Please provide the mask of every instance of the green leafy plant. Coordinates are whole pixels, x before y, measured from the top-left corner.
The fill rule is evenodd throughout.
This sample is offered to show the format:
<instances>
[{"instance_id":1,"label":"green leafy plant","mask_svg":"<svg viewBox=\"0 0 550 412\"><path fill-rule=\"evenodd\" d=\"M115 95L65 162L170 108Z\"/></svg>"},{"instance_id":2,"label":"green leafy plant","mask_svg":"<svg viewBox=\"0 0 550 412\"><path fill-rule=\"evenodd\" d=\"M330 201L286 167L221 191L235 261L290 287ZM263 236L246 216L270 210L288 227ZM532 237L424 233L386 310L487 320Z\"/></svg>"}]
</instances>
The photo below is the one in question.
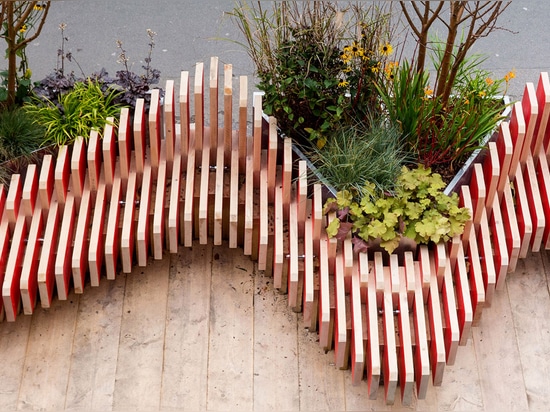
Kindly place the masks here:
<instances>
[{"instance_id":1,"label":"green leafy plant","mask_svg":"<svg viewBox=\"0 0 550 412\"><path fill-rule=\"evenodd\" d=\"M374 91L373 81L379 74L378 65L394 48L387 46L391 30L389 11L383 7L358 3L342 10L337 3L326 1L291 1L273 2L271 11L265 9L261 1L256 3L239 2L231 14L246 38L245 46L256 67L256 72L260 80L258 87L265 92L264 113L277 116L282 132L304 143L313 142L320 148L326 143L328 133L347 119L358 117L363 121L368 120L361 117L368 112L374 113L379 107Z\"/></svg>"},{"instance_id":2,"label":"green leafy plant","mask_svg":"<svg viewBox=\"0 0 550 412\"><path fill-rule=\"evenodd\" d=\"M113 90L103 91L101 85L96 81L89 79L85 82L76 82L72 90L60 96L58 105L51 101L35 98L32 103L24 106L27 113L34 117L36 123L44 126L45 130L44 144L52 143L58 145L71 144L77 137L81 136L88 139L91 129L102 130L109 117L117 118L120 112L121 106L113 102L121 91Z\"/></svg>"},{"instance_id":3,"label":"green leafy plant","mask_svg":"<svg viewBox=\"0 0 550 412\"><path fill-rule=\"evenodd\" d=\"M11 160L17 157L24 156L28 156L42 145L44 137L44 127L33 122L33 118L25 110L16 107L14 108L0 111L0 162Z\"/></svg>"},{"instance_id":4,"label":"green leafy plant","mask_svg":"<svg viewBox=\"0 0 550 412\"><path fill-rule=\"evenodd\" d=\"M455 192L450 196L445 195L443 191L445 184L439 175L420 165L417 169L403 168L398 180L396 190L393 195L386 194L377 198L366 195L357 200L349 190L339 191L336 198L328 199L325 205L325 213L335 212L336 216L327 227L327 235L344 240L351 232L356 252L363 252L367 250L371 241L379 239L381 245L388 253L392 253L398 246L402 237L410 238L419 244L436 243L446 241L463 232L465 223L470 219L469 209L458 206L458 196Z\"/></svg>"},{"instance_id":5,"label":"green leafy plant","mask_svg":"<svg viewBox=\"0 0 550 412\"><path fill-rule=\"evenodd\" d=\"M407 161L408 156L403 147L400 130L380 117L376 119L372 118L368 123L362 122L343 125L330 132L326 145L321 149L313 147L309 154L309 159L322 177L323 182L337 191L347 190L357 197L367 196L371 190L371 185L367 185L367 181L372 184L376 193L390 193L394 191L397 178L400 174L402 165Z\"/></svg>"},{"instance_id":6,"label":"green leafy plant","mask_svg":"<svg viewBox=\"0 0 550 412\"><path fill-rule=\"evenodd\" d=\"M429 76L426 72L413 70L408 61L404 60L400 66L393 69L394 75L386 79L382 86L377 87L390 121L400 126L407 149L416 156L417 162L436 170L441 174L454 175L458 169L472 152L480 147L484 137L493 130L502 118L501 114L505 106L501 99L504 84L508 84L509 79L514 76L512 71L505 78L493 80L489 72L478 68L482 60L480 56L474 56L464 61L455 81L454 93L446 104L441 96L435 95L429 84ZM437 68L442 54L435 52L434 64Z\"/></svg>"}]
</instances>

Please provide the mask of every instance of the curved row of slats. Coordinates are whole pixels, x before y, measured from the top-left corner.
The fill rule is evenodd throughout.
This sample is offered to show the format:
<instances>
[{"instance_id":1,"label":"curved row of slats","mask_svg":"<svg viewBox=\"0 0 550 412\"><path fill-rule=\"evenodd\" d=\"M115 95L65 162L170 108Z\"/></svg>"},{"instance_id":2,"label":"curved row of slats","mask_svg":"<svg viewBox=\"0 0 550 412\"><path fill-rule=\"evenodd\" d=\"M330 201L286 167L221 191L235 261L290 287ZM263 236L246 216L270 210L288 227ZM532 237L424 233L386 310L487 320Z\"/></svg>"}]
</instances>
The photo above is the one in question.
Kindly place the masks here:
<instances>
[{"instance_id":1,"label":"curved row of slats","mask_svg":"<svg viewBox=\"0 0 550 412\"><path fill-rule=\"evenodd\" d=\"M537 87L528 83L523 100L514 105L510 121L501 123L496 141L490 142L484 160L474 166L470 185L460 188L460 204L471 209L472 217L463 234L447 244L424 246L402 255L355 254L350 239L340 242L326 237L325 226L334 216L323 216L322 186L308 183L307 162L294 159L291 139L279 140L275 119L263 120L261 94L255 93L249 109L246 77L240 78L237 130L233 130L233 94L231 65L223 66L223 126L218 125L218 60L212 58L209 76L209 127L205 125L204 64L197 63L192 90L188 71L181 74L178 104L175 99L174 82L168 80L162 106L158 90L152 92L150 109L146 113L143 100L138 100L134 114L124 109L116 127L109 122L100 133L94 130L86 141L80 137L72 147L62 146L56 158L46 155L40 167L31 164L24 176L14 175L8 190L0 186L0 274L2 286L2 309L8 321L15 321L22 305L24 314L32 314L38 302L48 308L54 296L66 300L71 287L80 294L89 286L98 286L102 278L113 279L119 270L130 274L133 265L146 266L148 258L161 259L166 251L175 254L180 246L191 247L193 242L221 244L225 238L231 248L240 247L258 263L258 268L272 274L274 287L288 294L289 308L302 312L309 331L318 331L321 348L333 350L337 368L350 369L354 385L364 380L369 397L375 398L382 383L387 404L393 404L397 395L406 406L414 397L425 398L430 378L435 386L442 383L445 366L454 364L459 346L467 343L471 330L520 258L532 251L550 247L550 227L544 219L550 209L549 137L550 87L547 73L542 73ZM249 113L253 116L251 130L246 130ZM176 105L179 104L180 124L176 124ZM192 107L196 121L190 122Z\"/></svg>"}]
</instances>

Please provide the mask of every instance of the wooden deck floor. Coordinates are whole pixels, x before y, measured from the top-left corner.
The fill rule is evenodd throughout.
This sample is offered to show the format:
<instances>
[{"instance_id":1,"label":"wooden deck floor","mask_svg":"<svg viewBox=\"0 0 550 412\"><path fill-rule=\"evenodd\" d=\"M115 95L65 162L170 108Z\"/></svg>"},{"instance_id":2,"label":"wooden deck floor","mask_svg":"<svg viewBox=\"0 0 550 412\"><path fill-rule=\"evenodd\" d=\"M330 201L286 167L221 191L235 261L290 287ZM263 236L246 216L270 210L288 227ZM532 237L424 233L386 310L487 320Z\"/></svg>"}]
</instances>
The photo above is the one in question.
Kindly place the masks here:
<instances>
[{"instance_id":1,"label":"wooden deck floor","mask_svg":"<svg viewBox=\"0 0 550 412\"><path fill-rule=\"evenodd\" d=\"M146 268L135 267L131 275L120 274L115 281L103 280L98 288L87 287L83 295L70 295L68 301L55 301L50 310L38 309L33 316L20 316L15 323L0 323L0 356L3 364L0 388L0 410L143 411L215 410L234 411L390 410L457 411L547 410L550 400L550 333L549 256L545 253L533 254L519 263L516 272L508 277L505 289L496 293L492 308L485 309L480 326L473 329L473 335L466 346L460 347L455 365L446 368L442 387L429 387L426 400L415 400L410 408L384 405L382 387L376 401L368 400L365 382L358 386L351 386L350 372L338 370L333 366L333 353L324 354L316 342L317 335L304 329L301 315L288 310L286 297L271 289L271 279L256 272L255 265L238 249L196 245L158 261L150 261Z\"/></svg>"}]
</instances>

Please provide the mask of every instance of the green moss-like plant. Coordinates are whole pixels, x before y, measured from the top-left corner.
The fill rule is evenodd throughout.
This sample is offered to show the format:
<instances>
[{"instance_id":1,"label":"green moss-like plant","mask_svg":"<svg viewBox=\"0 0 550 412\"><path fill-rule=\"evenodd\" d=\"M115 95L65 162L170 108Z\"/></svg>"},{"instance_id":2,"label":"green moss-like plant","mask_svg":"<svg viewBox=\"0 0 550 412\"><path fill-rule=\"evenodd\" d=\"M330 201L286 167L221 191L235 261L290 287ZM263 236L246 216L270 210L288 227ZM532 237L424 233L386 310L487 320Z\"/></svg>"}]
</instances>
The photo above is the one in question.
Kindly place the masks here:
<instances>
[{"instance_id":1,"label":"green moss-like plant","mask_svg":"<svg viewBox=\"0 0 550 412\"><path fill-rule=\"evenodd\" d=\"M350 191L344 190L337 193L337 197L329 199L325 205L325 213L336 212L336 216L327 227L327 236L345 239L351 231L356 252L367 251L369 242L379 238L380 244L388 253L392 253L398 246L402 237L410 238L418 244L436 243L449 240L453 237L462 233L466 222L470 219L469 209L459 207L457 193L448 196L443 193L445 185L440 175L422 166L415 169L403 168L397 183L398 187L393 195L387 195L374 199L370 196L365 196L356 201Z\"/></svg>"}]
</instances>

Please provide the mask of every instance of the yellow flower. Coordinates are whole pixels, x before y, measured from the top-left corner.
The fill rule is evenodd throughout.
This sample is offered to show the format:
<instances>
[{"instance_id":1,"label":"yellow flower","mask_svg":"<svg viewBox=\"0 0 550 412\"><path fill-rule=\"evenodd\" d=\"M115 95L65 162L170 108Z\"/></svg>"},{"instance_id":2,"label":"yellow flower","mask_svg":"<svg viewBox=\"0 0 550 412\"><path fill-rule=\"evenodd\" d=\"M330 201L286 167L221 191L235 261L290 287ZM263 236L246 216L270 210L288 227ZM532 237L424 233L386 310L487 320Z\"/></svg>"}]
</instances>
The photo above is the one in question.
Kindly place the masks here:
<instances>
[{"instance_id":1,"label":"yellow flower","mask_svg":"<svg viewBox=\"0 0 550 412\"><path fill-rule=\"evenodd\" d=\"M379 51L381 55L386 56L391 55L393 52L393 46L389 43L385 43L380 46Z\"/></svg>"},{"instance_id":2,"label":"yellow flower","mask_svg":"<svg viewBox=\"0 0 550 412\"><path fill-rule=\"evenodd\" d=\"M39 4L37 4L32 8L35 10L39 11L43 9L43 5Z\"/></svg>"},{"instance_id":3,"label":"yellow flower","mask_svg":"<svg viewBox=\"0 0 550 412\"><path fill-rule=\"evenodd\" d=\"M470 102L469 101L469 100L470 99L465 99L464 102L467 106Z\"/></svg>"},{"instance_id":4,"label":"yellow flower","mask_svg":"<svg viewBox=\"0 0 550 412\"><path fill-rule=\"evenodd\" d=\"M492 85L494 84L494 80L492 78L488 77L485 80L487 85L491 86Z\"/></svg>"},{"instance_id":5,"label":"yellow flower","mask_svg":"<svg viewBox=\"0 0 550 412\"><path fill-rule=\"evenodd\" d=\"M509 71L504 77L504 80L508 83L510 80L516 77L516 73L515 70L511 70L513 71Z\"/></svg>"},{"instance_id":6,"label":"yellow flower","mask_svg":"<svg viewBox=\"0 0 550 412\"><path fill-rule=\"evenodd\" d=\"M374 73L379 73L380 67L381 65L379 61L376 65L371 68L371 71Z\"/></svg>"},{"instance_id":7,"label":"yellow flower","mask_svg":"<svg viewBox=\"0 0 550 412\"><path fill-rule=\"evenodd\" d=\"M486 92L482 90L483 91L481 91L478 93L479 97L483 98L486 97Z\"/></svg>"},{"instance_id":8,"label":"yellow flower","mask_svg":"<svg viewBox=\"0 0 550 412\"><path fill-rule=\"evenodd\" d=\"M26 32L27 28L28 27L24 24L19 30L20 33L22 33Z\"/></svg>"},{"instance_id":9,"label":"yellow flower","mask_svg":"<svg viewBox=\"0 0 550 412\"><path fill-rule=\"evenodd\" d=\"M343 79L339 81L338 86L339 87L344 88L342 87L347 87L349 84L349 82L345 80L343 80Z\"/></svg>"},{"instance_id":10,"label":"yellow flower","mask_svg":"<svg viewBox=\"0 0 550 412\"><path fill-rule=\"evenodd\" d=\"M426 87L424 91L425 92L425 96L428 97L432 96L434 92L432 88Z\"/></svg>"}]
</instances>

